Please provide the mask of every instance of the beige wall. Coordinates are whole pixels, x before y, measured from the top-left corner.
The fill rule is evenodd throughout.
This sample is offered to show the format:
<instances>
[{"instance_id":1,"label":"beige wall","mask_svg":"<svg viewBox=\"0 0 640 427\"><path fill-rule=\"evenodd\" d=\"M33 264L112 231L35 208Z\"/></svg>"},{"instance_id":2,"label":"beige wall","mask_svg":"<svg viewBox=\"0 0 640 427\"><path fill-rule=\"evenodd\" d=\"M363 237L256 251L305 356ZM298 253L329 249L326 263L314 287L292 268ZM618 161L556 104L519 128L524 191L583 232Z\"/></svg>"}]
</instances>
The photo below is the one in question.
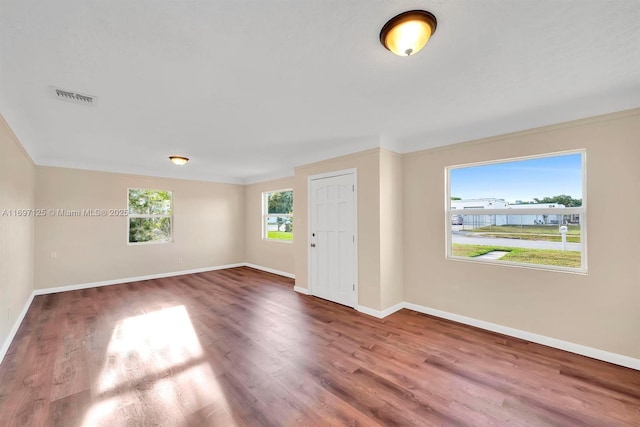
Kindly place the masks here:
<instances>
[{"instance_id":1,"label":"beige wall","mask_svg":"<svg viewBox=\"0 0 640 427\"><path fill-rule=\"evenodd\" d=\"M404 301L403 284L403 192L402 165L402 155L383 149L380 152L380 269L380 284L381 300L380 309L385 309Z\"/></svg>"},{"instance_id":2,"label":"beige wall","mask_svg":"<svg viewBox=\"0 0 640 427\"><path fill-rule=\"evenodd\" d=\"M294 189L294 229L296 233L294 247L296 286L303 288L308 288L307 252L308 248L308 176L346 169L357 168L358 249L358 304L378 310L381 306L380 283L380 221L379 148L295 168Z\"/></svg>"},{"instance_id":3,"label":"beige wall","mask_svg":"<svg viewBox=\"0 0 640 427\"><path fill-rule=\"evenodd\" d=\"M640 228L636 223L640 209L640 109L554 127L409 154L404 157L404 295L405 301L633 357L640 358L640 261ZM584 275L445 260L444 167L451 165L546 153L581 148L587 149L587 204L588 274Z\"/></svg>"},{"instance_id":4,"label":"beige wall","mask_svg":"<svg viewBox=\"0 0 640 427\"><path fill-rule=\"evenodd\" d=\"M0 348L7 344L6 339L19 316L33 289L34 256L34 218L32 214L25 216L13 216L10 210L17 209L33 209L35 193L35 166L18 141L2 116L0 116Z\"/></svg>"},{"instance_id":5,"label":"beige wall","mask_svg":"<svg viewBox=\"0 0 640 427\"><path fill-rule=\"evenodd\" d=\"M147 188L173 191L174 210L173 223L173 242L164 244L127 245L127 217L71 217L49 216L36 219L35 285L37 289L118 279L224 265L244 262L244 186L239 185L136 176L61 168L38 167L36 174L36 206L48 209L127 209L127 188Z\"/></svg>"},{"instance_id":6,"label":"beige wall","mask_svg":"<svg viewBox=\"0 0 640 427\"><path fill-rule=\"evenodd\" d=\"M292 242L283 242L263 239L262 222L262 193L275 190L294 188L294 177L286 178L253 184L245 186L245 216L244 220L245 232L245 262L291 274L295 274L294 259L294 246ZM294 226L294 240L298 238L298 231ZM298 196L296 192L294 196L294 202ZM294 210L294 221L297 214Z\"/></svg>"}]
</instances>

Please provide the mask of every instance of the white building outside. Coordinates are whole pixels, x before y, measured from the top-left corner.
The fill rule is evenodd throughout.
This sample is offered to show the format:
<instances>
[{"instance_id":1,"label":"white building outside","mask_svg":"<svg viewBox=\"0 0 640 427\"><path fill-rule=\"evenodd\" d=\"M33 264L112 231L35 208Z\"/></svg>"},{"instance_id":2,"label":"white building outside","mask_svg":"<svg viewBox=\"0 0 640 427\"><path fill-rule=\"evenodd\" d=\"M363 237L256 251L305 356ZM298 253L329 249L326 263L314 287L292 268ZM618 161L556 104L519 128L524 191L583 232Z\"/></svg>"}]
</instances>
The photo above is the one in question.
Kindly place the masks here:
<instances>
[{"instance_id":1,"label":"white building outside","mask_svg":"<svg viewBox=\"0 0 640 427\"><path fill-rule=\"evenodd\" d=\"M471 228L477 228L487 226L516 225L558 225L563 224L563 214L517 214L517 213L501 215L464 215L464 209L513 209L515 212L519 209L540 209L538 210L565 208L564 205L555 203L545 204L510 204L503 199L488 198L486 199L468 199L451 201L451 210L456 212L452 214L452 225L459 225L468 226Z\"/></svg>"}]
</instances>

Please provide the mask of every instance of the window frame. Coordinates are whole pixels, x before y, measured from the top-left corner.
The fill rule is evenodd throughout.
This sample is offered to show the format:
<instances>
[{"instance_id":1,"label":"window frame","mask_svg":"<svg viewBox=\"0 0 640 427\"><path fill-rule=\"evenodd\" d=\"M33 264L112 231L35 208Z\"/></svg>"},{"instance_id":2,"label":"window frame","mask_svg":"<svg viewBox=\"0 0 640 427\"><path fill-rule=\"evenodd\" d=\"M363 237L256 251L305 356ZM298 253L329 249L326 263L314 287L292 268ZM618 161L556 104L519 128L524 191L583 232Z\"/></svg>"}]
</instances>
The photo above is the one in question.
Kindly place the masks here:
<instances>
[{"instance_id":1,"label":"window frame","mask_svg":"<svg viewBox=\"0 0 640 427\"><path fill-rule=\"evenodd\" d=\"M576 149L563 151L477 162L446 166L444 171L445 191L445 259L453 261L495 265L558 272L586 275L588 271L587 260L587 156L586 149ZM562 156L581 153L582 206L578 207L533 209L520 208L516 210L505 208L492 209L472 208L459 209L451 208L451 170L487 165L491 165L543 158ZM581 266L579 268L518 262L503 260L479 259L468 257L452 255L452 215L544 215L567 215L578 214L580 219Z\"/></svg>"},{"instance_id":2,"label":"window frame","mask_svg":"<svg viewBox=\"0 0 640 427\"><path fill-rule=\"evenodd\" d=\"M267 222L269 217L283 217L290 218L293 224L293 213L289 214L268 214L268 207L269 195L275 193L287 192L291 192L293 198L293 188L283 188L285 189L271 190L262 192L262 240L265 241L285 243L293 244L293 239L295 239L295 235L292 230L292 240L287 240L271 238L268 237L268 224Z\"/></svg>"},{"instance_id":3,"label":"window frame","mask_svg":"<svg viewBox=\"0 0 640 427\"><path fill-rule=\"evenodd\" d=\"M135 246L142 245L151 245L173 243L174 239L173 233L174 231L174 222L173 218L174 206L174 194L173 190L163 190L150 188L134 187L127 187L127 197L126 201L127 207L127 220L126 237L127 245L131 245ZM153 191L158 192L168 192L171 197L171 206L170 208L171 214L166 215L148 214L132 214L129 203L129 194L131 190ZM170 218L170 237L168 240L156 241L130 242L130 220L133 218L147 218L151 219Z\"/></svg>"}]
</instances>

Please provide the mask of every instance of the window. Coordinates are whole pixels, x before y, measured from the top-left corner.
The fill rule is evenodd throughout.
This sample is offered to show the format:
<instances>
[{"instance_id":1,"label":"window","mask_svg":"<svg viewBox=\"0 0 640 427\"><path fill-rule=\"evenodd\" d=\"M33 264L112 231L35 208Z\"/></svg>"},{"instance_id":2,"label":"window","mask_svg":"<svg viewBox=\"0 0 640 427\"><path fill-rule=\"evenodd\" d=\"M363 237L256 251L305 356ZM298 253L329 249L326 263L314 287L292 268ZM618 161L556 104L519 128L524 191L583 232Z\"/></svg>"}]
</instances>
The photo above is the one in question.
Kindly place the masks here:
<instances>
[{"instance_id":1,"label":"window","mask_svg":"<svg viewBox=\"0 0 640 427\"><path fill-rule=\"evenodd\" d=\"M263 239L292 242L293 238L293 191L289 189L263 193Z\"/></svg>"},{"instance_id":2,"label":"window","mask_svg":"<svg viewBox=\"0 0 640 427\"><path fill-rule=\"evenodd\" d=\"M172 241L172 191L141 189L128 189L128 240L130 244L143 243L163 243Z\"/></svg>"},{"instance_id":3,"label":"window","mask_svg":"<svg viewBox=\"0 0 640 427\"><path fill-rule=\"evenodd\" d=\"M585 191L585 151L574 151L534 157L511 159L472 165L451 166L446 169L447 180L446 197L447 258L577 272L586 272L586 202L584 198Z\"/></svg>"}]
</instances>

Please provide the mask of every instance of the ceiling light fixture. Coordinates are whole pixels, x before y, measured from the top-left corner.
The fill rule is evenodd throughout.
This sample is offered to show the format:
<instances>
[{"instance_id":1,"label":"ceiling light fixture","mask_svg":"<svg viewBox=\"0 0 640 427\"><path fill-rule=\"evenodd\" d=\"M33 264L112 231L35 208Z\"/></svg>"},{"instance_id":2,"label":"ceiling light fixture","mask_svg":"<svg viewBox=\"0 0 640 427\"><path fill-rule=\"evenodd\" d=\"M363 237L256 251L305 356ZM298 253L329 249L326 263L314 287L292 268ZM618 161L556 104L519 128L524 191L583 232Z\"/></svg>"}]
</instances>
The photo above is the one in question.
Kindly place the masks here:
<instances>
[{"instance_id":1,"label":"ceiling light fixture","mask_svg":"<svg viewBox=\"0 0 640 427\"><path fill-rule=\"evenodd\" d=\"M174 155L169 157L170 161L176 165L181 166L185 164L189 161L189 158L182 156L178 156Z\"/></svg>"},{"instance_id":2,"label":"ceiling light fixture","mask_svg":"<svg viewBox=\"0 0 640 427\"><path fill-rule=\"evenodd\" d=\"M424 47L436 30L437 25L437 21L434 15L429 12L422 10L415 10L402 13L392 18L384 25L380 33L380 41L383 46L395 54L401 56L408 56L413 55L418 52Z\"/></svg>"}]
</instances>

